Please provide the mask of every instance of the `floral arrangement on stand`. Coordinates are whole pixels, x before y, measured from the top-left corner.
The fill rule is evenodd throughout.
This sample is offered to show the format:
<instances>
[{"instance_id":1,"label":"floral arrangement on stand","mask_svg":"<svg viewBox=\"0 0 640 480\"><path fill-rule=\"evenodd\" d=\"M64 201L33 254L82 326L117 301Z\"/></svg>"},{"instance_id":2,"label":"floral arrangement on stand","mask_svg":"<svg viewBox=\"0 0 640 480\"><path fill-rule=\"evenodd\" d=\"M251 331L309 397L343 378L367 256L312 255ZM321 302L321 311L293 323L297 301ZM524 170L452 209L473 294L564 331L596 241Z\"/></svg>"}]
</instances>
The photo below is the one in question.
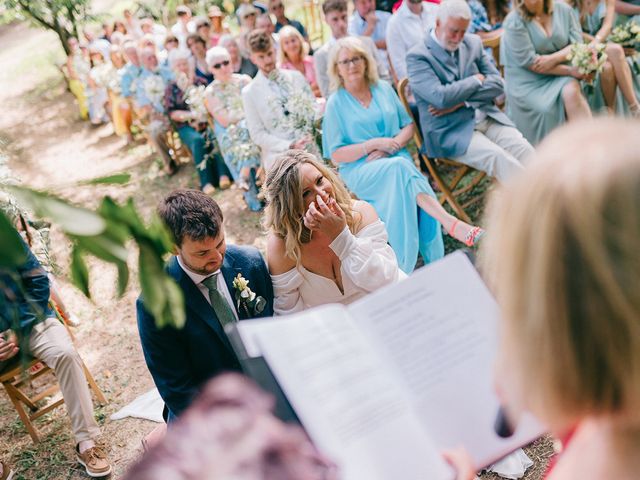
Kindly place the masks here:
<instances>
[{"instance_id":1,"label":"floral arrangement on stand","mask_svg":"<svg viewBox=\"0 0 640 480\"><path fill-rule=\"evenodd\" d=\"M606 45L599 43L592 44L590 43L575 43L571 45L571 50L567 58L571 65L578 68L579 73L593 77L590 80L585 80L585 91L588 93L593 93L593 78L597 74L603 70L608 55L605 53Z\"/></svg>"}]
</instances>

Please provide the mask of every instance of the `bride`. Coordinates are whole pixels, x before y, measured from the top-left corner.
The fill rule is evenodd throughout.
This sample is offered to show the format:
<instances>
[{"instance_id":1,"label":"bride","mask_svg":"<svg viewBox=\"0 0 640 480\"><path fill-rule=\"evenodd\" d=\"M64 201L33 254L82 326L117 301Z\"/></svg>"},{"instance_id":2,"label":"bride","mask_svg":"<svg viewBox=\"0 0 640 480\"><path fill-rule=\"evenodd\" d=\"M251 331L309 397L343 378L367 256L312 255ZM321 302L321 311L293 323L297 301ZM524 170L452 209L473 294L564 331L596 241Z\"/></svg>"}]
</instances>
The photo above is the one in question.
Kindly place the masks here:
<instances>
[{"instance_id":1,"label":"bride","mask_svg":"<svg viewBox=\"0 0 640 480\"><path fill-rule=\"evenodd\" d=\"M370 204L351 198L346 188L335 174L315 159L313 155L301 150L290 150L279 157L269 172L264 187L267 201L264 224L268 231L267 258L274 289L274 310L277 315L289 314L314 306L329 303L350 303L383 286L398 281L406 275L399 270L394 252L389 245L385 227Z\"/></svg>"}]
</instances>

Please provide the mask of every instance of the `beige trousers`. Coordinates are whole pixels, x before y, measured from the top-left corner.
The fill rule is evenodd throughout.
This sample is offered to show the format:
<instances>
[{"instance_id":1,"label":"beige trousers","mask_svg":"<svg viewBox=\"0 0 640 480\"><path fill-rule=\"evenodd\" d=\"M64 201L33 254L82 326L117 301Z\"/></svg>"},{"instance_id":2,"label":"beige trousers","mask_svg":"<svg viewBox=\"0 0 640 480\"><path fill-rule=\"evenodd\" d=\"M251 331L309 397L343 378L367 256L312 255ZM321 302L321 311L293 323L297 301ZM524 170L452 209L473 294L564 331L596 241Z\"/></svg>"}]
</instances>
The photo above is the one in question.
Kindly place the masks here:
<instances>
[{"instance_id":1,"label":"beige trousers","mask_svg":"<svg viewBox=\"0 0 640 480\"><path fill-rule=\"evenodd\" d=\"M476 124L470 144L466 153L452 160L465 164L482 171L502 182L522 169L529 156L535 151L531 145L516 128L503 125L488 117Z\"/></svg>"},{"instance_id":2,"label":"beige trousers","mask_svg":"<svg viewBox=\"0 0 640 480\"><path fill-rule=\"evenodd\" d=\"M77 443L83 441L98 438L100 430L94 418L92 402L89 389L84 372L82 362L65 327L56 318L48 318L35 326L29 338L29 346L31 354L53 369L65 401L66 407L71 420L72 428Z\"/></svg>"}]
</instances>

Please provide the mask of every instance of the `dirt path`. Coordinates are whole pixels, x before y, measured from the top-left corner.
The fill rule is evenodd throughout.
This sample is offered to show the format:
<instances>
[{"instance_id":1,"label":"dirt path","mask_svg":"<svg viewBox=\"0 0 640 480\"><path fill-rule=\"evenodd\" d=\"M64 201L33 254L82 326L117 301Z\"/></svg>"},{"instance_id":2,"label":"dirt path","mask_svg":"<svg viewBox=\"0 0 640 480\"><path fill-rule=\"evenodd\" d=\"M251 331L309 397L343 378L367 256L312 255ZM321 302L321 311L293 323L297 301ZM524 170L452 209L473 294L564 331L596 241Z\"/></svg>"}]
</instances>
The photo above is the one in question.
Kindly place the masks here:
<instances>
[{"instance_id":1,"label":"dirt path","mask_svg":"<svg viewBox=\"0 0 640 480\"><path fill-rule=\"evenodd\" d=\"M52 60L63 58L56 37L40 30L34 30L22 25L0 26L0 154L7 156L10 169L24 184L41 189L57 188L57 193L79 204L92 206L107 193L121 202L132 196L143 213L148 215L163 194L175 187L197 187L195 169L186 164L176 176L169 178L160 173L148 147L143 145L128 149L114 134L110 125L96 128L79 119L72 95L66 91L62 77L52 65ZM95 410L103 429L104 442L115 467L113 478L119 478L129 463L141 453L141 438L157 425L149 421L130 419L111 421L108 416L151 388L152 381L144 363L137 333L134 303L139 289L134 279L123 299L115 299L115 273L111 267L95 260L90 263L94 304L85 298L68 283L68 242L54 226L52 233L52 250L61 269L60 286L69 308L83 320L76 332L78 350L107 396L109 404ZM32 444L6 395L0 393L0 451L3 458L11 463L22 479L86 479L84 472L76 466L73 454L73 441L65 410L60 408L36 422L45 439L38 445ZM217 197L225 213L229 241L263 247L258 215L246 211L238 191L227 191ZM134 177L129 185L114 187L84 187L70 186L73 182L128 170ZM133 280L137 271L133 257L130 262Z\"/></svg>"}]
</instances>

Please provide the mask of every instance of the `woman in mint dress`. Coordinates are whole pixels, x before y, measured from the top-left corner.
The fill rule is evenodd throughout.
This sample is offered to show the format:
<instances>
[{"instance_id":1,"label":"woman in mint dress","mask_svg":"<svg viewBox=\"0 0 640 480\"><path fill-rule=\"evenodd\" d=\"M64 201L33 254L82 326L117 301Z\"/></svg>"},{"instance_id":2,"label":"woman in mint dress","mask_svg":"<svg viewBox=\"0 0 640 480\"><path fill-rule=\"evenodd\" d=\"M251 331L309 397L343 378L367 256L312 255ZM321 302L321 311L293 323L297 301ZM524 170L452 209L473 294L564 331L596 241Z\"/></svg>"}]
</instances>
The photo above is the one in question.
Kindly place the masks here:
<instances>
[{"instance_id":1,"label":"woman in mint dress","mask_svg":"<svg viewBox=\"0 0 640 480\"><path fill-rule=\"evenodd\" d=\"M606 51L613 73L615 83L609 87L614 89L609 93L610 99L606 102L612 109L615 102L615 108L618 113L640 116L640 106L637 101L640 96L640 77L634 70L634 63L638 62L636 56L626 56L622 46L612 42L607 42ZM615 8L615 0L584 0L574 2L574 8L579 18L585 40L588 41L605 42L611 32L616 19ZM598 99L591 96L589 102L594 112L600 105Z\"/></svg>"},{"instance_id":2,"label":"woman in mint dress","mask_svg":"<svg viewBox=\"0 0 640 480\"><path fill-rule=\"evenodd\" d=\"M244 192L244 198L249 210L258 211L262 209L262 203L258 197L258 189L256 185L256 176L260 163L260 148L251 140L246 124L241 93L242 89L252 80L246 75L233 73L233 67L231 63L229 53L222 47L217 46L212 48L207 52L206 59L216 79L205 90L207 108L214 121L214 132L219 144L222 155L236 183Z\"/></svg>"},{"instance_id":3,"label":"woman in mint dress","mask_svg":"<svg viewBox=\"0 0 640 480\"><path fill-rule=\"evenodd\" d=\"M452 236L472 246L483 231L464 223L447 213L437 200L427 180L415 166L411 156L404 147L413 134L413 123L389 83L378 80L375 62L358 38L348 37L338 41L329 61L329 74L334 92L328 100L323 121L323 155L337 164L340 175L351 192L361 199L373 205L388 231L389 242L397 257L400 268L408 274L414 269L419 251L426 263L439 259L444 253L441 224Z\"/></svg>"},{"instance_id":4,"label":"woman in mint dress","mask_svg":"<svg viewBox=\"0 0 640 480\"><path fill-rule=\"evenodd\" d=\"M500 53L504 69L507 112L518 128L532 144L536 144L555 127L571 120L591 117L591 111L586 99L582 93L579 81L585 77L567 63L571 43L582 41L582 33L577 16L569 5L551 0L536 0L530 11L521 0L505 20Z\"/></svg>"}]
</instances>

